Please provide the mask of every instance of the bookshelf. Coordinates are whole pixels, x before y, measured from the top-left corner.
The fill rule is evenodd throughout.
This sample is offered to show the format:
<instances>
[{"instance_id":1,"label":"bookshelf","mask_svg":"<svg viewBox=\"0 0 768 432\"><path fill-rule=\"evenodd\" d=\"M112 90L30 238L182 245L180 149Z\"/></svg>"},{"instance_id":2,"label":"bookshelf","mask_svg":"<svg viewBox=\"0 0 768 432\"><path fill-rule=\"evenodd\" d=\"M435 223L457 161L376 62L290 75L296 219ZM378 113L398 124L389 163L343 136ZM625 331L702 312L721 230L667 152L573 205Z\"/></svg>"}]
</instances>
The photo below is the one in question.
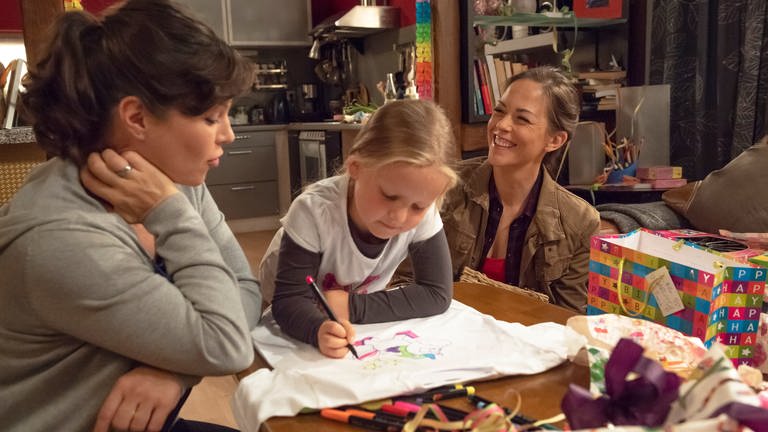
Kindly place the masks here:
<instances>
[{"instance_id":1,"label":"bookshelf","mask_svg":"<svg viewBox=\"0 0 768 432\"><path fill-rule=\"evenodd\" d=\"M533 64L560 64L561 54L554 51L552 47L557 45L560 52L576 43L588 50L577 49L577 54L581 56L579 67L584 70L585 66L598 66L600 38L595 31L590 31L588 37L580 37L575 42L567 43L562 31L556 32L541 32L524 38L500 40L493 45L485 44L475 32L475 26L504 27L515 25L524 25L530 27L556 27L570 33L572 41L575 37L575 31L594 29L626 23L627 18L611 19L576 18L572 12L564 13L520 13L507 16L487 16L475 15L470 2L460 2L461 32L461 56L462 122L467 123L477 123L486 122L489 116L484 114L485 108L480 106L483 97L482 80L484 71L488 93L502 92L504 83L492 77L494 58L503 58L507 62L519 62L514 58L521 57L531 59ZM478 64L486 66L483 71L478 71ZM481 82L474 83L479 75ZM626 44L620 50L626 52Z\"/></svg>"},{"instance_id":2,"label":"bookshelf","mask_svg":"<svg viewBox=\"0 0 768 432\"><path fill-rule=\"evenodd\" d=\"M475 88L475 59L482 58L481 51L484 44L480 38L475 34L474 25L475 14L472 6L473 2L467 1L459 1L460 15L460 64L461 70L460 77L461 99L461 114L463 123L483 123L488 121L490 115L478 113L476 106L477 102Z\"/></svg>"}]
</instances>

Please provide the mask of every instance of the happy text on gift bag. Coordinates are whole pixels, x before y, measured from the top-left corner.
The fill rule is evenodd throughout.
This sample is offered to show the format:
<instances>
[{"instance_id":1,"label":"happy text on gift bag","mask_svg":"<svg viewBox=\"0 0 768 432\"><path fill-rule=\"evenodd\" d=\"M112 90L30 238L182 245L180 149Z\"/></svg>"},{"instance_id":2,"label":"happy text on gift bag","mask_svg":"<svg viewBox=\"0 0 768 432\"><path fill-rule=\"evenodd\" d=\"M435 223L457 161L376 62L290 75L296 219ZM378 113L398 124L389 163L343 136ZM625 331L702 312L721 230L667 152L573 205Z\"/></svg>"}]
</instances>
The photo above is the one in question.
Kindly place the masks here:
<instances>
[{"instance_id":1,"label":"happy text on gift bag","mask_svg":"<svg viewBox=\"0 0 768 432\"><path fill-rule=\"evenodd\" d=\"M751 363L765 288L766 269L739 262L678 242L658 236L647 230L641 229L625 235L592 237L591 247L587 314L613 313L634 316L650 320L699 338L708 346L716 341L726 345L726 353L736 365ZM647 279L648 275L665 266L684 308L674 313L665 315Z\"/></svg>"}]
</instances>

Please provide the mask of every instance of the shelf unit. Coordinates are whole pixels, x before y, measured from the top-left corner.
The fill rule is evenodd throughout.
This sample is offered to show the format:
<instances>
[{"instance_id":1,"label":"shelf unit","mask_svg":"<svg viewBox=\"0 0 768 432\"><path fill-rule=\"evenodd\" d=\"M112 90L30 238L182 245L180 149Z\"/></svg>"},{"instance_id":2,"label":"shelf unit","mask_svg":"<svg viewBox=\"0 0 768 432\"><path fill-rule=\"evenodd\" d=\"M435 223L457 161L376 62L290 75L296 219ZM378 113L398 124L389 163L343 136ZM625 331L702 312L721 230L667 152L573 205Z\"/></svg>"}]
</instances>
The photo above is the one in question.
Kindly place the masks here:
<instances>
[{"instance_id":1,"label":"shelf unit","mask_svg":"<svg viewBox=\"0 0 768 432\"><path fill-rule=\"evenodd\" d=\"M254 79L253 90L273 90L286 89L288 88L287 79L288 70L285 66L275 67L261 67L265 65L256 65L259 67L254 70Z\"/></svg>"},{"instance_id":2,"label":"shelf unit","mask_svg":"<svg viewBox=\"0 0 768 432\"><path fill-rule=\"evenodd\" d=\"M493 44L483 43L475 32L475 26L496 27L505 27L515 25L521 25L531 27L555 27L567 31L586 29L593 29L625 23L627 18L610 19L578 18L571 12L520 13L504 16L491 16L475 15L469 2L461 2L461 54L462 122L467 123L479 123L486 122L490 116L483 114L478 114L475 90L475 58L487 65L488 58L505 54L529 54L544 60L545 63L551 62L556 54L551 49L549 53L541 49L562 44L562 39L558 42L555 37L563 37L557 32L543 32L523 38L500 40ZM597 65L599 38L595 31L594 35L595 55L595 65Z\"/></svg>"},{"instance_id":3,"label":"shelf unit","mask_svg":"<svg viewBox=\"0 0 768 432\"><path fill-rule=\"evenodd\" d=\"M524 38L514 39L502 40L493 45L485 45L485 55L494 55L512 52L523 51L547 46L551 46L554 42L555 33L551 32L547 32L529 36Z\"/></svg>"},{"instance_id":4,"label":"shelf unit","mask_svg":"<svg viewBox=\"0 0 768 432\"><path fill-rule=\"evenodd\" d=\"M587 18L578 18L571 12L545 12L541 13L517 13L510 15L503 16L497 15L494 16L474 15L473 25L486 25L501 26L520 25L540 27L576 27L581 28L600 27L627 22L626 18L609 19Z\"/></svg>"}]
</instances>

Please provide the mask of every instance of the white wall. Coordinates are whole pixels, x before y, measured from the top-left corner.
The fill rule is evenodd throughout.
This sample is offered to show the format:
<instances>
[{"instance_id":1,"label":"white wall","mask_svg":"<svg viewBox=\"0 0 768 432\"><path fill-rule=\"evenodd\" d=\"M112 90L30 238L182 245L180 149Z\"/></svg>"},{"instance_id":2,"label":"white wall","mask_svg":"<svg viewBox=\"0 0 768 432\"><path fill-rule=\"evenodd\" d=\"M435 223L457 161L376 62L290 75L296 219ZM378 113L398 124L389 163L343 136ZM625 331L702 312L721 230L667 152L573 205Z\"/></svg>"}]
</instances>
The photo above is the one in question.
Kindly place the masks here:
<instances>
[{"instance_id":1,"label":"white wall","mask_svg":"<svg viewBox=\"0 0 768 432\"><path fill-rule=\"evenodd\" d=\"M0 34L0 63L6 66L13 60L19 58L26 60L26 54L23 41L23 38L21 34Z\"/></svg>"}]
</instances>

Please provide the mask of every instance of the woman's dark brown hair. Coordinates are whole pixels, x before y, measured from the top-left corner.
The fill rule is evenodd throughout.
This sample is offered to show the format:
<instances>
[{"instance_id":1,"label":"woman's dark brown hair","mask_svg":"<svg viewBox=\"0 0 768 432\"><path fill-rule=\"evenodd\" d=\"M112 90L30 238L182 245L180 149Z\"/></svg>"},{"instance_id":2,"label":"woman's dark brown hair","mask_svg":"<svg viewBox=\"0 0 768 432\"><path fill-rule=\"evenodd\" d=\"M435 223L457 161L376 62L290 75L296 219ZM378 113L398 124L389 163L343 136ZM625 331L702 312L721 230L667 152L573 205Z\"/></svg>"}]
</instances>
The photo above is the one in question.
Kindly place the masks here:
<instances>
[{"instance_id":1,"label":"woman's dark brown hair","mask_svg":"<svg viewBox=\"0 0 768 432\"><path fill-rule=\"evenodd\" d=\"M507 83L507 87L517 80L526 79L539 83L542 87L543 92L548 101L549 108L547 121L550 134L563 130L567 135L566 143L557 150L547 153L544 158L543 164L554 178L557 174L560 159L564 157L568 142L572 139L579 119L580 107L580 96L569 78L564 75L559 69L549 66L540 66L523 72L510 78Z\"/></svg>"},{"instance_id":2,"label":"woman's dark brown hair","mask_svg":"<svg viewBox=\"0 0 768 432\"><path fill-rule=\"evenodd\" d=\"M37 65L32 65L25 84L26 93L23 97L24 114L32 121L37 142L49 154L71 160L81 166L90 152L102 150L108 146L104 139L115 106L125 96L137 96L154 115L162 116L171 108L191 116L200 115L215 105L242 93L250 83L251 71L249 64L204 24L188 16L169 0L128 0L120 6L110 10L100 19L86 12L67 12L57 21L46 53Z\"/></svg>"}]
</instances>

